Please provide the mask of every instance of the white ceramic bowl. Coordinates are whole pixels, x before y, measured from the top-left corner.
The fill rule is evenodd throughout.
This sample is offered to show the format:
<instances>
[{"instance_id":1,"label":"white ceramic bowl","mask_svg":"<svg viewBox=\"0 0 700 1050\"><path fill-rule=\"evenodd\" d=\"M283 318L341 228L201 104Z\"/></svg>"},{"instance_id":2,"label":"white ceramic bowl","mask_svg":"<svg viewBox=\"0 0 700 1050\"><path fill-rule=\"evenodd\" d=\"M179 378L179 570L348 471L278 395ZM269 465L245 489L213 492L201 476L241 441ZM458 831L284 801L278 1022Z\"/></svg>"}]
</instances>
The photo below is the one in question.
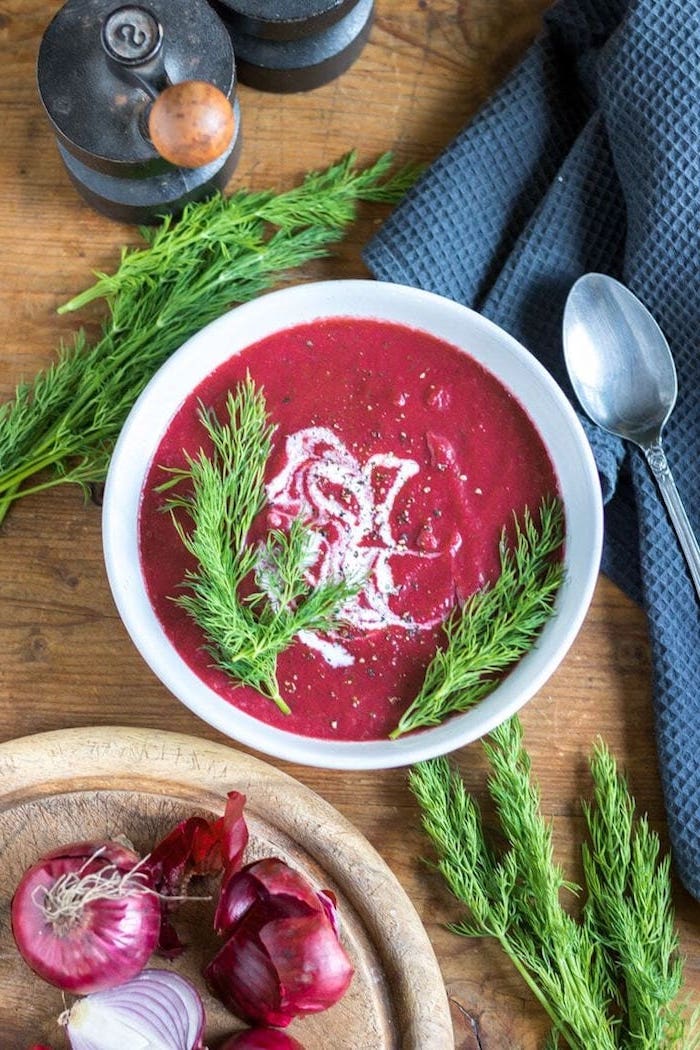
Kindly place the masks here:
<instances>
[{"instance_id":1,"label":"white ceramic bowl","mask_svg":"<svg viewBox=\"0 0 700 1050\"><path fill-rule=\"evenodd\" d=\"M186 342L156 374L134 406L124 426L113 455L107 480L103 513L103 543L107 573L119 614L140 653L167 688L199 717L233 739L272 757L320 767L346 769L383 768L404 765L449 752L478 738L519 710L544 684L566 655L587 613L598 573L602 539L602 505L597 471L587 440L568 399L536 359L503 330L469 309L431 293L387 283L357 280L305 284L271 293L230 311ZM557 475L566 513L565 580L556 601L556 614L544 628L536 645L488 696L470 710L441 725L391 741L349 742L310 738L270 726L242 712L214 692L186 664L169 641L149 602L140 567L138 529L140 495L152 457L175 412L198 383L231 355L274 332L320 317L353 316L389 320L424 330L468 352L503 382L526 410L544 440Z\"/></svg>"}]
</instances>

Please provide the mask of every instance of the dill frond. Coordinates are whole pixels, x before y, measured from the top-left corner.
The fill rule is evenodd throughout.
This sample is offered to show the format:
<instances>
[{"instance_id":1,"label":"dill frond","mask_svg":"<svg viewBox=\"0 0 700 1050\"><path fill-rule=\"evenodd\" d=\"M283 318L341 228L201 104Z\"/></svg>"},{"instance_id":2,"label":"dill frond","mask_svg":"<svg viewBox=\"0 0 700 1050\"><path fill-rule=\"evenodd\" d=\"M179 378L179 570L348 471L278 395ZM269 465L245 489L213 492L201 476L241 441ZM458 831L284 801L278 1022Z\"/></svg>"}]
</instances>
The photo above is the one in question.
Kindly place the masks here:
<instances>
[{"instance_id":1,"label":"dill frond","mask_svg":"<svg viewBox=\"0 0 700 1050\"><path fill-rule=\"evenodd\" d=\"M563 561L556 556L564 540L564 518L562 504L557 498L542 501L537 522L526 508L522 523L515 521L515 541L509 545L504 529L500 545L500 573L493 585L474 594L461 609L457 608L444 624L446 644L438 650L428 666L422 687L390 735L394 738L418 728L439 725L450 715L467 710L495 688L500 674L512 667L533 644L540 630L553 614L555 598L564 577Z\"/></svg>"},{"instance_id":2,"label":"dill frond","mask_svg":"<svg viewBox=\"0 0 700 1050\"><path fill-rule=\"evenodd\" d=\"M248 543L249 530L265 502L264 476L274 429L269 422L263 394L249 377L226 397L227 420L220 422L212 412L200 405L199 418L212 444L211 456L202 451L183 468L171 472L159 491L172 493L167 500L180 541L198 564L183 580L186 593L174 598L201 628L207 640L207 647L217 666L238 682L251 686L274 701L285 715L291 712L280 693L277 677L277 659L301 631L332 631L340 626L339 609L360 589L360 581L331 580L312 586L307 579L310 532L300 520L294 520L289 531L273 530L259 548ZM244 585L252 579L258 589L245 595ZM186 528L177 512L184 512L192 526ZM183 481L188 484L183 492L173 492Z\"/></svg>"},{"instance_id":3,"label":"dill frond","mask_svg":"<svg viewBox=\"0 0 700 1050\"><path fill-rule=\"evenodd\" d=\"M308 174L300 185L282 193L242 191L187 205L178 221L167 216L158 226L140 230L145 248L122 250L119 264L114 274L96 274L96 283L60 308L61 313L79 309L98 299L103 299L109 312L98 338L90 344L80 331L70 346L60 348L55 361L31 381L19 384L13 398L0 406L0 523L17 498L66 481L84 486L104 480L114 442L131 407L155 371L186 339L235 304L245 302L271 287L282 274L326 254L354 219L358 201L398 201L418 174L414 166L392 172L388 153L364 169L358 168L353 152L325 171Z\"/></svg>"},{"instance_id":4,"label":"dill frond","mask_svg":"<svg viewBox=\"0 0 700 1050\"><path fill-rule=\"evenodd\" d=\"M408 783L419 804L423 826L437 853L436 867L466 914L448 927L459 936L495 938L552 1021L548 1047L566 1046L571 1050L686 1050L697 1045L696 1020L688 1019L677 999L682 986L682 967L672 909L669 859L660 857L659 843L644 817L636 817L634 800L610 753L599 743L590 759L594 790L593 804L582 803L591 842L583 844L585 887L569 883L554 858L552 828L541 813L540 795L523 742L522 727L517 715L496 729L483 743L490 767L488 789L495 806L498 825L492 838L486 834L479 807L447 758L432 759L412 767ZM582 914L578 919L563 906L567 894L584 895Z\"/></svg>"},{"instance_id":5,"label":"dill frond","mask_svg":"<svg viewBox=\"0 0 700 1050\"><path fill-rule=\"evenodd\" d=\"M591 764L595 788L593 802L583 806L590 842L582 846L585 876L588 894L584 915L621 983L617 998L630 1034L630 1045L642 1047L668 1047L678 1045L685 1029L680 1007L673 1006L682 984L682 963L678 954L678 937L675 929L671 899L670 856L660 857L660 843L645 817L635 820L635 805L610 753L600 741L594 749Z\"/></svg>"}]
</instances>

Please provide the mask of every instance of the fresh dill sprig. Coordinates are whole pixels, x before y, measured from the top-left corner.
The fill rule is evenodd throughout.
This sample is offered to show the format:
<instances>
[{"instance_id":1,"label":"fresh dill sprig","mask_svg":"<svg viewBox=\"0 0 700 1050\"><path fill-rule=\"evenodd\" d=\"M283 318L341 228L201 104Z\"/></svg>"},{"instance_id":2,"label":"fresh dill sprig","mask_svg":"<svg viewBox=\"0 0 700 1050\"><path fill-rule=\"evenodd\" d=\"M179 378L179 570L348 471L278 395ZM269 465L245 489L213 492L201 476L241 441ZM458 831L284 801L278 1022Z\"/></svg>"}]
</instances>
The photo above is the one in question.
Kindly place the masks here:
<instances>
[{"instance_id":1,"label":"fresh dill sprig","mask_svg":"<svg viewBox=\"0 0 700 1050\"><path fill-rule=\"evenodd\" d=\"M222 422L202 406L198 415L212 443L212 454L202 451L182 469L169 470L170 478L158 489L165 492L186 481L187 489L167 499L179 537L198 565L185 576L186 593L175 598L200 627L207 638L207 648L218 666L238 682L248 684L273 700L284 714L291 713L277 682L277 658L301 631L331 631L341 626L340 609L360 588L360 581L326 581L312 587L305 575L309 562L311 532L301 520L294 520L289 531L272 530L260 546L249 543L249 530L265 502L264 476L274 429L268 421L264 396L249 377L227 396L227 420ZM178 518L177 511L184 511L192 524L188 529ZM243 588L251 577L257 589L246 595Z\"/></svg>"},{"instance_id":2,"label":"fresh dill sprig","mask_svg":"<svg viewBox=\"0 0 700 1050\"><path fill-rule=\"evenodd\" d=\"M96 283L59 309L59 313L76 310L99 298L111 301L126 290L133 296L148 281L159 283L165 277L172 281L182 270L186 284L201 274L215 292L218 285L234 280L248 299L269 286L269 274L290 268L285 263L290 237L305 257L291 264L328 254L325 248L355 219L358 201L395 203L416 179L419 169L411 164L392 172L392 154L386 153L365 169L357 169L354 151L323 171L307 173L299 185L283 192L239 190L227 197L217 195L205 201L189 204L178 221L167 216L159 226L141 228L140 233L148 248L123 251L119 268L113 275L98 274ZM186 273L181 262L183 255L197 263L194 273ZM224 268L220 275L206 273L213 263ZM231 302L230 288L219 290L226 304Z\"/></svg>"},{"instance_id":3,"label":"fresh dill sprig","mask_svg":"<svg viewBox=\"0 0 700 1050\"><path fill-rule=\"evenodd\" d=\"M670 856L661 857L658 835L651 831L646 816L635 820L634 802L607 748L599 741L590 760L595 788L593 804L583 803L583 809L590 841L582 846L584 871L588 896L584 914L593 934L604 948L610 971L611 981L629 1036L629 1045L637 1048L679 1046L684 1033L684 1021L680 1006L674 1005L682 984L682 963L678 954L678 936L674 925L671 899Z\"/></svg>"},{"instance_id":4,"label":"fresh dill sprig","mask_svg":"<svg viewBox=\"0 0 700 1050\"><path fill-rule=\"evenodd\" d=\"M561 500L547 499L541 503L537 522L526 508L522 523L515 520L515 538L511 546L504 530L500 542L500 573L493 585L475 593L462 607L455 609L444 625L446 644L438 650L428 666L422 686L390 735L395 738L414 729L441 724L449 715L465 711L494 689L498 681L496 676L514 665L532 645L542 627L553 614L554 601L564 576L563 562L556 556L564 540L564 518Z\"/></svg>"},{"instance_id":5,"label":"fresh dill sprig","mask_svg":"<svg viewBox=\"0 0 700 1050\"><path fill-rule=\"evenodd\" d=\"M60 312L76 310L97 299L105 299L109 312L98 339L90 345L83 331L77 332L71 345L60 348L54 363L30 381L18 384L14 397L0 406L0 523L17 498L68 481L85 487L104 480L114 442L132 405L154 372L185 340L232 305L249 300L272 285L284 272L327 254L354 218L358 201L398 201L418 174L412 165L392 173L389 153L364 169L358 169L352 152L325 171L309 173L300 185L282 193L241 191L188 205L178 220L166 217L159 226L140 230L147 247L123 251L115 274L99 274L95 284L61 308Z\"/></svg>"},{"instance_id":6,"label":"fresh dill sprig","mask_svg":"<svg viewBox=\"0 0 700 1050\"><path fill-rule=\"evenodd\" d=\"M437 851L437 866L453 896L466 908L466 916L449 927L459 936L495 938L552 1020L548 1046L557 1047L562 1040L571 1050L680 1050L689 1028L675 1000L683 981L671 903L668 859L659 860L659 841L644 818L636 819L634 801L610 754L599 744L590 760L594 787L594 804L583 806L592 843L583 846L586 899L581 917L576 919L561 903L564 892L581 894L583 889L567 881L560 866L554 862L552 827L542 816L539 790L534 781L519 719L515 716L495 730L483 744L490 764L489 788L498 821L497 835L487 836L480 808L447 758L430 759L411 768L409 783L421 809L423 827Z\"/></svg>"}]
</instances>

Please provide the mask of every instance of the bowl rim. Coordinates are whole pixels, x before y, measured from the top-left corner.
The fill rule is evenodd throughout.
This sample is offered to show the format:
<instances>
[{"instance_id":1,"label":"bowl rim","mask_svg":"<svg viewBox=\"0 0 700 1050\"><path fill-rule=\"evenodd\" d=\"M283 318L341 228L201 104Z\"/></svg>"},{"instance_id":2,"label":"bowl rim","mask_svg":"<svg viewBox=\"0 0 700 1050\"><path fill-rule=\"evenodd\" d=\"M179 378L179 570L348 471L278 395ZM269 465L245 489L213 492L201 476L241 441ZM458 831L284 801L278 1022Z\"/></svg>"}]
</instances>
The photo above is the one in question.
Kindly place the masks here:
<instances>
[{"instance_id":1,"label":"bowl rim","mask_svg":"<svg viewBox=\"0 0 700 1050\"><path fill-rule=\"evenodd\" d=\"M552 675L569 650L586 616L598 578L603 536L603 510L599 476L587 437L570 401L544 366L511 335L476 311L430 291L367 279L339 279L298 284L269 292L228 311L185 341L153 376L129 412L113 451L105 485L102 520L103 555L110 589L121 620L141 656L167 689L198 717L233 740L271 757L320 768L365 770L403 766L453 751L483 736L524 706ZM556 598L556 614L545 626L538 641L492 693L466 712L452 717L440 726L424 729L393 740L339 741L305 736L275 727L239 710L205 684L177 653L151 607L140 570L138 516L143 484L157 447L171 419L189 393L221 363L268 334L327 317L359 317L392 321L436 334L481 362L522 404L545 441L557 475L566 512L566 578ZM539 401L524 403L524 391L537 391ZM510 370L510 381L498 373L505 362ZM577 461L562 473L568 455ZM547 640L550 652L543 652L541 641Z\"/></svg>"}]
</instances>

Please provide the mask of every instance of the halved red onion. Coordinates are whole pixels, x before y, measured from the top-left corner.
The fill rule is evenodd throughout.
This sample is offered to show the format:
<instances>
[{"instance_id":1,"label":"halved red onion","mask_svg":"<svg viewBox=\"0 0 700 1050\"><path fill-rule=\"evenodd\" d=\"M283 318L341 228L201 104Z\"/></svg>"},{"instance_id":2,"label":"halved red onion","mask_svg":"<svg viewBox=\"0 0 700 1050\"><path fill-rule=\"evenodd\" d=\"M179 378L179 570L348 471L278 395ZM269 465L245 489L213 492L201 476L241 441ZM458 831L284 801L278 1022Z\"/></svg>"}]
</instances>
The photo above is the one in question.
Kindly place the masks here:
<instances>
[{"instance_id":1,"label":"halved red onion","mask_svg":"<svg viewBox=\"0 0 700 1050\"><path fill-rule=\"evenodd\" d=\"M271 1028L256 1028L237 1033L226 1040L219 1050L305 1050L303 1044L285 1032Z\"/></svg>"},{"instance_id":2,"label":"halved red onion","mask_svg":"<svg viewBox=\"0 0 700 1050\"><path fill-rule=\"evenodd\" d=\"M176 972L148 968L134 978L116 987L77 1000L63 1020L73 1050L128 1050L136 1047L140 1050L204 1050L202 1039L204 1031L205 1017L202 1001L194 985Z\"/></svg>"},{"instance_id":3,"label":"halved red onion","mask_svg":"<svg viewBox=\"0 0 700 1050\"><path fill-rule=\"evenodd\" d=\"M12 931L20 953L31 968L42 978L64 990L79 994L84 994L113 986L130 978L144 967L156 946L160 924L161 904L153 892L150 876L143 868L141 858L132 850L115 841L73 843L48 853L26 871L14 895L11 907Z\"/></svg>"}]
</instances>

